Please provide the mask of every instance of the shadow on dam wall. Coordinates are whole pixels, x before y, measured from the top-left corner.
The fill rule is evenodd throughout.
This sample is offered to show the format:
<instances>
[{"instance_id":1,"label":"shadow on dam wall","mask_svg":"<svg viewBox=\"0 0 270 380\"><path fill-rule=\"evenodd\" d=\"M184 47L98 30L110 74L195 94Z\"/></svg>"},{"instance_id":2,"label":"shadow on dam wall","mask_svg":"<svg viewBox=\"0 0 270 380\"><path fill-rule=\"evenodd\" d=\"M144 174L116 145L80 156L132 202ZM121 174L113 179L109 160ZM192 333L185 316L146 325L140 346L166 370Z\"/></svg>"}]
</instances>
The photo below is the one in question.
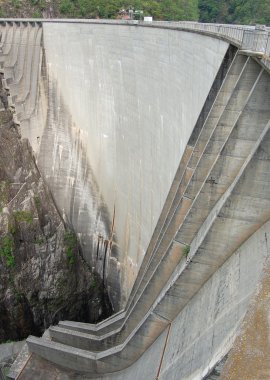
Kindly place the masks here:
<instances>
[{"instance_id":1,"label":"shadow on dam wall","mask_svg":"<svg viewBox=\"0 0 270 380\"><path fill-rule=\"evenodd\" d=\"M81 131L74 123L71 115L65 106L56 81L47 77L49 91L48 102L47 121L39 145L39 154L37 163L50 186L55 202L67 225L76 231L80 241L84 257L96 272L102 277L105 288L107 287L108 277L108 262L113 258L118 259L119 255L117 247L117 240L113 230L113 215L110 216L87 156ZM119 295L120 273L115 271L113 280L114 286L109 293L115 308L119 308Z\"/></svg>"}]
</instances>

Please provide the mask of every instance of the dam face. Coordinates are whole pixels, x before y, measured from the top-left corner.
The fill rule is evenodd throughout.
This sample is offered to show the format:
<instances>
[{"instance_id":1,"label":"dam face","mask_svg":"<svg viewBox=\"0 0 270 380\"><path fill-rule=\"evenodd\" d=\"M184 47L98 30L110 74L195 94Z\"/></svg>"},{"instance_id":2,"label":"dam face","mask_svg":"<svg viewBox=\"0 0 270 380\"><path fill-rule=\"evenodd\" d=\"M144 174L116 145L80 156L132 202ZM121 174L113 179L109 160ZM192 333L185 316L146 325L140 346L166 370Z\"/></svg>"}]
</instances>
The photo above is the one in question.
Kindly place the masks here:
<instances>
[{"instance_id":1,"label":"dam face","mask_svg":"<svg viewBox=\"0 0 270 380\"><path fill-rule=\"evenodd\" d=\"M228 47L228 43L216 39L170 30L152 29L145 32L144 28L104 25L43 23L43 58L48 84L48 101L47 121L38 133L36 128L22 128L22 135L28 138L35 149L38 165L49 184L57 205L79 235L85 258L105 279L113 303L116 310L124 306L138 272L186 145ZM42 107L43 96L40 96L37 105ZM38 124L43 125L44 109ZM35 146L38 138L41 145Z\"/></svg>"},{"instance_id":2,"label":"dam face","mask_svg":"<svg viewBox=\"0 0 270 380\"><path fill-rule=\"evenodd\" d=\"M116 314L96 325L65 321L50 327L43 338L29 337L24 353L23 368L16 363L9 379L36 373L50 373L54 379L60 368L67 379L85 378L110 379L141 379L188 380L203 379L230 350L248 309L251 297L256 304L256 288L269 253L268 243L270 210L269 197L270 171L270 121L269 31L265 29L193 23L161 23L143 24L102 21L9 21L1 23L2 38L0 60L4 86L9 94L9 105L22 136L30 141L37 165L49 187L61 216L77 232L85 259L101 275L108 290Z\"/></svg>"}]
</instances>

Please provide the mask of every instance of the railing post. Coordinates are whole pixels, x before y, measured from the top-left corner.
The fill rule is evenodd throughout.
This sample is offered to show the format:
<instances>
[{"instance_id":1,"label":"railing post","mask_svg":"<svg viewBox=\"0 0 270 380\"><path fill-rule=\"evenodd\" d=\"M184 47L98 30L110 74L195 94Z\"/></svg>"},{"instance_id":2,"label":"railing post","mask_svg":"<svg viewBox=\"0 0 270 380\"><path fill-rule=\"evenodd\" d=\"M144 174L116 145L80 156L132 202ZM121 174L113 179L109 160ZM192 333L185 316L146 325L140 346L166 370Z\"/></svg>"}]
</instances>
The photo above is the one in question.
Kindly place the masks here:
<instances>
[{"instance_id":1,"label":"railing post","mask_svg":"<svg viewBox=\"0 0 270 380\"><path fill-rule=\"evenodd\" d=\"M266 49L265 53L267 57L270 57L270 34L268 34L267 40Z\"/></svg>"},{"instance_id":2,"label":"railing post","mask_svg":"<svg viewBox=\"0 0 270 380\"><path fill-rule=\"evenodd\" d=\"M245 30L243 35L242 44L241 48L244 50L249 50L253 52L266 54L268 38L269 33L268 32L264 27L255 27L255 29L251 30Z\"/></svg>"}]
</instances>

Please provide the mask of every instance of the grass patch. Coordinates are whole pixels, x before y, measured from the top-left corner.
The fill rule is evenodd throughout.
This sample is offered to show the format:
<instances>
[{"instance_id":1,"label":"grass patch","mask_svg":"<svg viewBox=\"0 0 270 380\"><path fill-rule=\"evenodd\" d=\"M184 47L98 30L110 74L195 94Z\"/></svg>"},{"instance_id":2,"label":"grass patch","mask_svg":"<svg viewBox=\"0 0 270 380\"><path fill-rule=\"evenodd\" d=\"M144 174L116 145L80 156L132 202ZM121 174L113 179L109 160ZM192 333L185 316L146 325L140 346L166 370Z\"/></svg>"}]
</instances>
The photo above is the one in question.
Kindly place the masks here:
<instances>
[{"instance_id":1,"label":"grass patch","mask_svg":"<svg viewBox=\"0 0 270 380\"><path fill-rule=\"evenodd\" d=\"M26 211L22 210L24 211L19 211L13 212L13 216L16 222L20 223L21 222L25 222L29 224L32 224L33 222L33 216L31 212L30 211Z\"/></svg>"},{"instance_id":2,"label":"grass patch","mask_svg":"<svg viewBox=\"0 0 270 380\"><path fill-rule=\"evenodd\" d=\"M34 202L37 209L40 209L41 205L41 200L39 196L35 196L34 198Z\"/></svg>"},{"instance_id":3,"label":"grass patch","mask_svg":"<svg viewBox=\"0 0 270 380\"><path fill-rule=\"evenodd\" d=\"M71 231L66 231L64 235L64 243L65 251L69 265L73 265L75 261L75 257L74 255L77 248L77 238L75 233Z\"/></svg>"},{"instance_id":4,"label":"grass patch","mask_svg":"<svg viewBox=\"0 0 270 380\"><path fill-rule=\"evenodd\" d=\"M40 237L38 238L36 238L34 242L36 244L40 245L44 244L46 240L44 238Z\"/></svg>"},{"instance_id":5,"label":"grass patch","mask_svg":"<svg viewBox=\"0 0 270 380\"><path fill-rule=\"evenodd\" d=\"M61 0L59 8L60 12L66 15L68 14L72 14L75 10L75 8L73 2L69 0Z\"/></svg>"},{"instance_id":6,"label":"grass patch","mask_svg":"<svg viewBox=\"0 0 270 380\"><path fill-rule=\"evenodd\" d=\"M4 257L6 261L6 265L9 267L14 267L15 265L15 258L13 254L15 246L14 243L13 237L9 235L5 235L1 240L0 249L0 257Z\"/></svg>"},{"instance_id":7,"label":"grass patch","mask_svg":"<svg viewBox=\"0 0 270 380\"><path fill-rule=\"evenodd\" d=\"M188 245L184 247L182 251L184 256L187 257L190 251L190 246Z\"/></svg>"},{"instance_id":8,"label":"grass patch","mask_svg":"<svg viewBox=\"0 0 270 380\"><path fill-rule=\"evenodd\" d=\"M18 10L21 6L21 0L12 0L11 2L12 6L13 6Z\"/></svg>"},{"instance_id":9,"label":"grass patch","mask_svg":"<svg viewBox=\"0 0 270 380\"><path fill-rule=\"evenodd\" d=\"M35 10L32 16L34 18L42 18L42 13L40 11L36 10L36 12Z\"/></svg>"}]
</instances>

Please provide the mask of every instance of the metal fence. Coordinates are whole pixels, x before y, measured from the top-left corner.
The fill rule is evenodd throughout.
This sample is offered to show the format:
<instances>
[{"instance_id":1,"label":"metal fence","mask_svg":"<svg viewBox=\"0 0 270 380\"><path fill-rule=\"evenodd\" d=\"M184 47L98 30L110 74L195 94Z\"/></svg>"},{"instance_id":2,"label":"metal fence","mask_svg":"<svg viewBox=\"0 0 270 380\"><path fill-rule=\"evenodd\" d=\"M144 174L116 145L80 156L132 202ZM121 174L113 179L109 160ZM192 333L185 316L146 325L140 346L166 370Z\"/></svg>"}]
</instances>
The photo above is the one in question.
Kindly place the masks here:
<instances>
[{"instance_id":1,"label":"metal fence","mask_svg":"<svg viewBox=\"0 0 270 380\"><path fill-rule=\"evenodd\" d=\"M270 33L269 28L264 27L246 26L237 25L217 24L212 24L192 22L160 22L157 21L150 23L154 26L158 26L170 28L177 28L183 30L195 31L201 33L207 34L214 35L218 37L222 37L229 41L238 45L241 49L250 50L256 52L265 53L269 52L270 46L270 42L268 42L270 37Z\"/></svg>"},{"instance_id":2,"label":"metal fence","mask_svg":"<svg viewBox=\"0 0 270 380\"><path fill-rule=\"evenodd\" d=\"M181 21L177 22L171 21L153 21L149 22L129 20L80 20L81 22L101 24L120 24L137 25L151 27L159 27L163 28L184 30L191 31L223 38L228 41L236 45L241 49L264 55L266 59L270 56L270 29L264 26L250 26L238 25L218 24L202 23L190 21ZM51 22L59 22L59 20L47 20ZM69 22L78 22L78 20L69 20Z\"/></svg>"},{"instance_id":3,"label":"metal fence","mask_svg":"<svg viewBox=\"0 0 270 380\"><path fill-rule=\"evenodd\" d=\"M240 26L234 26L223 24L212 24L193 22L185 22L187 21L179 22L161 22L155 21L151 23L154 26L161 26L169 28L175 28L183 30L194 31L207 34L214 35L228 39L238 45L240 44L243 38L244 28Z\"/></svg>"},{"instance_id":4,"label":"metal fence","mask_svg":"<svg viewBox=\"0 0 270 380\"><path fill-rule=\"evenodd\" d=\"M181 21L177 22L171 21L154 21L150 22L127 20L84 20L93 23L120 24L139 25L143 26L167 28L191 31L223 38L228 41L236 45L241 49L265 55L266 60L270 55L270 29L264 26L249 26L239 25L217 24L203 23L188 21Z\"/></svg>"},{"instance_id":5,"label":"metal fence","mask_svg":"<svg viewBox=\"0 0 270 380\"><path fill-rule=\"evenodd\" d=\"M264 65L270 70L270 29L264 26L246 26L236 25L216 24L212 24L192 22L160 22L156 21L151 23L153 26L157 26L197 32L222 38L236 45L241 49L251 53L261 58Z\"/></svg>"},{"instance_id":6,"label":"metal fence","mask_svg":"<svg viewBox=\"0 0 270 380\"><path fill-rule=\"evenodd\" d=\"M222 38L238 46L240 49L249 51L256 55L260 56L264 65L270 69L270 28L263 26L250 26L238 25L218 24L202 23L190 21L181 21L177 22L171 21L150 21L122 20L83 19L85 20L74 19L0 19L0 23L15 22L34 22L67 23L99 24L134 25L138 25L146 27L156 27L176 29L196 32Z\"/></svg>"}]
</instances>

